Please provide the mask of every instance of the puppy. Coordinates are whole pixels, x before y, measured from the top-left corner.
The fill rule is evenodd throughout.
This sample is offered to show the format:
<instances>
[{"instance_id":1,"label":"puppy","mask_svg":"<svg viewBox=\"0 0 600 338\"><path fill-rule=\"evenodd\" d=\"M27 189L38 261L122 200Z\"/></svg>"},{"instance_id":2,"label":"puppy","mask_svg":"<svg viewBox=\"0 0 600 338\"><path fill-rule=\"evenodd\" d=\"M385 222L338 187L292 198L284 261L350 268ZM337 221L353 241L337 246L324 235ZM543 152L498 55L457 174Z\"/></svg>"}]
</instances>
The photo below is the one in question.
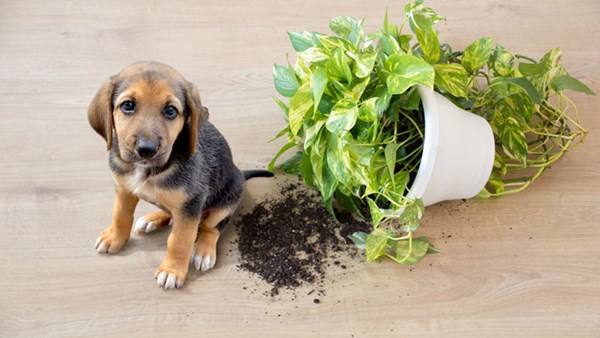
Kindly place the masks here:
<instances>
[{"instance_id":1,"label":"puppy","mask_svg":"<svg viewBox=\"0 0 600 338\"><path fill-rule=\"evenodd\" d=\"M159 286L165 289L178 288L184 284L190 262L197 270L206 271L214 267L217 256L216 246L221 232L240 201L245 179L260 176L272 176L271 172L258 170L241 172L233 163L230 149L225 139L208 120L208 110L202 106L197 88L169 66L155 62L132 64L104 82L89 106L88 117L91 127L106 140L109 153L109 164L115 184L115 197L111 225L101 233L95 244L98 253L107 254L117 253L129 239L133 222L134 211L140 198L153 204L161 210L138 219L135 224L135 232L147 233L172 224L172 229L168 239L166 256L156 271L155 277Z\"/></svg>"}]
</instances>

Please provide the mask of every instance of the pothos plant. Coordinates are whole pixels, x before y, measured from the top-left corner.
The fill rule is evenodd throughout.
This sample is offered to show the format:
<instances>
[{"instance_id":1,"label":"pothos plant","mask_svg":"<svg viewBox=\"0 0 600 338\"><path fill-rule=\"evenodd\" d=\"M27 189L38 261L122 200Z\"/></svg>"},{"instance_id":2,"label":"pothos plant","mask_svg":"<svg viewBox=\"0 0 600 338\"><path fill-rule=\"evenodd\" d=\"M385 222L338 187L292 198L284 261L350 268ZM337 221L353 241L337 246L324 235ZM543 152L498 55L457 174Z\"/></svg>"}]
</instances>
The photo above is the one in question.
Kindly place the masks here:
<instances>
[{"instance_id":1,"label":"pothos plant","mask_svg":"<svg viewBox=\"0 0 600 338\"><path fill-rule=\"evenodd\" d=\"M581 127L576 107L563 93L568 89L593 94L587 86L569 75L561 63L561 51L557 48L546 53L539 61L508 51L488 37L477 40L462 51L453 50L450 45L440 43L434 26L445 19L419 0L406 4L404 9L405 19L400 26L389 22L386 10L382 29L367 35L363 33L363 21L346 16L335 17L328 22L333 35L309 31L291 32L289 36L297 57L294 65L274 66L274 87L285 99L274 98L285 114L287 125L275 138L287 136L287 142L269 164L272 171L279 156L293 148L297 151L280 166L288 173L300 174L306 184L319 190L330 213L334 214L333 201L361 215L361 210L369 210L374 228L370 234L356 233L351 237L359 246L365 248L368 262L386 256L404 265L414 264L428 253L437 252L424 237L414 237L425 208L421 200L409 198L408 191L419 167L423 145L424 117L416 85L424 85L442 94L461 108L484 117L492 126L497 146L494 165L487 187L478 195L484 198L517 192L525 188L570 148L583 141L587 132ZM411 32L404 33L407 24Z\"/></svg>"}]
</instances>

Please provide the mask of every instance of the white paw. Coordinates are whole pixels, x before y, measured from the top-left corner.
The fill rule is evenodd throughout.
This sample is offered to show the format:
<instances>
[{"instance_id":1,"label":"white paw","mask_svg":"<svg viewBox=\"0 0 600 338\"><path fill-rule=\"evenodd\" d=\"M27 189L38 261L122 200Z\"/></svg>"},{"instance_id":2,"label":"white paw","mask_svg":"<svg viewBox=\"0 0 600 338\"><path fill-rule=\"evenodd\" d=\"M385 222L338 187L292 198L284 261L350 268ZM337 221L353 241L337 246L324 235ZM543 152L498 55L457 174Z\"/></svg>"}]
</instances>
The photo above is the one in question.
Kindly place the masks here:
<instances>
[{"instance_id":1,"label":"white paw","mask_svg":"<svg viewBox=\"0 0 600 338\"><path fill-rule=\"evenodd\" d=\"M136 220L134 227L134 231L138 234L148 233L153 231L157 229L157 226L155 222L150 222L143 217L141 217Z\"/></svg>"},{"instance_id":2,"label":"white paw","mask_svg":"<svg viewBox=\"0 0 600 338\"><path fill-rule=\"evenodd\" d=\"M164 288L165 290L170 289L179 288L183 285L183 281L179 279L176 275L172 274L167 274L167 273L163 271L161 272L160 272L156 278L158 286Z\"/></svg>"},{"instance_id":3,"label":"white paw","mask_svg":"<svg viewBox=\"0 0 600 338\"><path fill-rule=\"evenodd\" d=\"M103 243L102 237L98 237L94 247L96 248L97 253L107 253L108 251L109 247L104 241Z\"/></svg>"},{"instance_id":4,"label":"white paw","mask_svg":"<svg viewBox=\"0 0 600 338\"><path fill-rule=\"evenodd\" d=\"M217 260L209 255L204 256L194 253L192 256L190 264L191 263L192 263L196 269L200 271L205 272L213 268Z\"/></svg>"},{"instance_id":5,"label":"white paw","mask_svg":"<svg viewBox=\"0 0 600 338\"><path fill-rule=\"evenodd\" d=\"M94 247L98 254L114 254L118 252L122 246L118 246L112 245L107 241L103 240L102 236L101 236L99 237L98 237Z\"/></svg>"}]
</instances>

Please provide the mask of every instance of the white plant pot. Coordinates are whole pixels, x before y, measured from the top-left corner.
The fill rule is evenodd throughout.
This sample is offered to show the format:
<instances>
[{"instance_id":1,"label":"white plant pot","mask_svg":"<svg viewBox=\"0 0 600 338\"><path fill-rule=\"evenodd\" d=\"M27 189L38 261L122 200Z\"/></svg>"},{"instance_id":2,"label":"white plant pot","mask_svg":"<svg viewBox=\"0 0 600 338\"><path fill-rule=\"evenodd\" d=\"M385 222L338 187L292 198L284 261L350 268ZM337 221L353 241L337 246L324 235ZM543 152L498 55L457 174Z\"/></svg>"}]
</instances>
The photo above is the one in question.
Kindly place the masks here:
<instances>
[{"instance_id":1,"label":"white plant pot","mask_svg":"<svg viewBox=\"0 0 600 338\"><path fill-rule=\"evenodd\" d=\"M426 206L447 200L472 198L482 190L490 176L494 161L495 147L493 132L488 122L483 118L458 107L442 95L424 86L419 85L418 89L424 108L425 127L423 151L420 165L414 182L409 191L409 196L415 198L421 198Z\"/></svg>"}]
</instances>

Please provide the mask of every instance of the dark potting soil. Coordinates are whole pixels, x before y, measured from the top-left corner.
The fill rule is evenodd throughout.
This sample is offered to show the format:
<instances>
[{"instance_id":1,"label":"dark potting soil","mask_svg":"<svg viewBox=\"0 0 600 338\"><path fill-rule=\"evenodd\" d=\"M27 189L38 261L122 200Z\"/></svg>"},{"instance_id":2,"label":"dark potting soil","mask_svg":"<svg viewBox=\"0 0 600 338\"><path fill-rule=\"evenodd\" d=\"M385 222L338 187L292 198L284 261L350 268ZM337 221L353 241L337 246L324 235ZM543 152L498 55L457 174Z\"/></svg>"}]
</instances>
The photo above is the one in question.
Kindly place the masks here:
<instances>
[{"instance_id":1,"label":"dark potting soil","mask_svg":"<svg viewBox=\"0 0 600 338\"><path fill-rule=\"evenodd\" d=\"M356 218L346 210L337 210L336 215L339 221L333 218L324 207L321 196L315 191L307 189L300 180L281 185L280 195L261 202L250 212L238 218L235 224L238 230L238 247L240 254L240 268L256 274L272 286L270 293L271 297L277 295L281 289L294 289L304 284L322 288L327 272L327 267L333 265L344 270L347 266L341 263L342 258L349 257L357 262L365 260L348 236L357 231L370 232L372 226L369 221Z\"/></svg>"}]
</instances>

